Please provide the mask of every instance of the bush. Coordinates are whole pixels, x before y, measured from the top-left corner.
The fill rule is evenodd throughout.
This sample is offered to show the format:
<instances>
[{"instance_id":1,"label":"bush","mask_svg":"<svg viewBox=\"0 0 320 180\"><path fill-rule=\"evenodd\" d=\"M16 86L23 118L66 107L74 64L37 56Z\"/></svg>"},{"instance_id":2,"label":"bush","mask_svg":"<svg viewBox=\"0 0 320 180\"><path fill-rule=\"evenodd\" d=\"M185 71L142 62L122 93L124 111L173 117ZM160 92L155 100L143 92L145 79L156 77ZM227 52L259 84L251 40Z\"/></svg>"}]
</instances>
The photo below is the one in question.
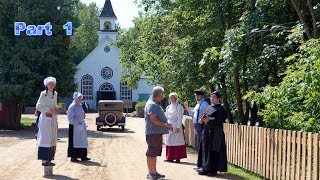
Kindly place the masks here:
<instances>
[{"instance_id":1,"label":"bush","mask_svg":"<svg viewBox=\"0 0 320 180\"><path fill-rule=\"evenodd\" d=\"M261 104L265 104L265 108L260 112L263 117L267 127L273 128L308 131L313 132L320 132L320 125L318 120L320 119L320 76L320 39L313 39L306 42L299 47L299 52L287 58L286 61L293 62L287 69L284 75L283 81L277 86L273 87L269 86L265 87L263 93L257 94L258 100Z\"/></svg>"},{"instance_id":2,"label":"bush","mask_svg":"<svg viewBox=\"0 0 320 180\"><path fill-rule=\"evenodd\" d=\"M136 109L137 116L143 118L144 116L144 108L146 104L146 101L141 101L143 102L138 102L135 106L135 111Z\"/></svg>"}]
</instances>

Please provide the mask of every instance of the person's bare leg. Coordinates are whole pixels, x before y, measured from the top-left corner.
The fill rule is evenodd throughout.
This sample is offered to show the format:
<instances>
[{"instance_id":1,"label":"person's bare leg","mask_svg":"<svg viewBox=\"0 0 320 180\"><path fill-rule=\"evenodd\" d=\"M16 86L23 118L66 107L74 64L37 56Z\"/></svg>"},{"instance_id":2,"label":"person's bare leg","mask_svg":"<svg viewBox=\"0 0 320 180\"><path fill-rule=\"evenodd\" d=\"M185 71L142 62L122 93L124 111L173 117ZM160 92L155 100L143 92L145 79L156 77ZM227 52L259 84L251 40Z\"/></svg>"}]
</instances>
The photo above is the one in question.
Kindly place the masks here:
<instances>
[{"instance_id":1,"label":"person's bare leg","mask_svg":"<svg viewBox=\"0 0 320 180\"><path fill-rule=\"evenodd\" d=\"M153 168L153 172L156 173L157 173L156 167L157 157L154 157Z\"/></svg>"},{"instance_id":2,"label":"person's bare leg","mask_svg":"<svg viewBox=\"0 0 320 180\"><path fill-rule=\"evenodd\" d=\"M147 162L149 173L149 174L153 174L157 173L156 166L157 158L155 157L147 157Z\"/></svg>"},{"instance_id":3,"label":"person's bare leg","mask_svg":"<svg viewBox=\"0 0 320 180\"><path fill-rule=\"evenodd\" d=\"M156 157L147 157L147 164L149 172L149 174L155 174L156 173L155 169L156 161Z\"/></svg>"}]
</instances>

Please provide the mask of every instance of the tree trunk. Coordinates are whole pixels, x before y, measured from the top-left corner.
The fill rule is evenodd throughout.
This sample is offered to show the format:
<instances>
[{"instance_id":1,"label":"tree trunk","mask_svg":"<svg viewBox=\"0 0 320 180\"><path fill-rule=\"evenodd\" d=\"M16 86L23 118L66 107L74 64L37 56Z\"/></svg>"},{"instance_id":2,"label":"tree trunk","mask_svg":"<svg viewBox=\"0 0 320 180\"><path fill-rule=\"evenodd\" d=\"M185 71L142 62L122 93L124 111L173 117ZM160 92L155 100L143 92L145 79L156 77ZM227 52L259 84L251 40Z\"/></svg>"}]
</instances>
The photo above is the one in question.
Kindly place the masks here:
<instances>
[{"instance_id":1,"label":"tree trunk","mask_svg":"<svg viewBox=\"0 0 320 180\"><path fill-rule=\"evenodd\" d=\"M222 99L224 106L224 108L227 114L227 118L230 124L231 123L233 124L234 122L230 107L229 108L228 98L226 90L227 89L225 81L225 76L223 73L221 76L221 87L222 85L221 91L222 95Z\"/></svg>"},{"instance_id":2,"label":"tree trunk","mask_svg":"<svg viewBox=\"0 0 320 180\"><path fill-rule=\"evenodd\" d=\"M246 123L246 122L243 110L242 103L242 98L240 90L240 86L239 75L238 65L237 64L234 66L233 73L235 85L235 93L237 102L238 114L239 119L241 123L241 124L245 125Z\"/></svg>"},{"instance_id":3,"label":"tree trunk","mask_svg":"<svg viewBox=\"0 0 320 180\"><path fill-rule=\"evenodd\" d=\"M317 24L316 15L314 11L313 7L311 3L311 0L307 0L307 5L309 9L310 13L312 17L313 31L313 38L314 38L316 39L318 35Z\"/></svg>"},{"instance_id":4,"label":"tree trunk","mask_svg":"<svg viewBox=\"0 0 320 180\"><path fill-rule=\"evenodd\" d=\"M296 12L298 16L304 27L306 33L309 39L313 38L311 32L310 34L310 29L308 25L307 26L307 22L301 9L300 9L296 0L291 0L292 5L293 5Z\"/></svg>"},{"instance_id":5,"label":"tree trunk","mask_svg":"<svg viewBox=\"0 0 320 180\"><path fill-rule=\"evenodd\" d=\"M255 124L258 118L258 113L257 115L258 111L258 107L255 101L251 110L251 113L250 126L255 126Z\"/></svg>"},{"instance_id":6,"label":"tree trunk","mask_svg":"<svg viewBox=\"0 0 320 180\"><path fill-rule=\"evenodd\" d=\"M16 101L11 101L9 102L3 102L2 107L5 114L4 115L4 122L1 126L1 128L13 130L18 129L20 128L21 116L21 108L20 104Z\"/></svg>"}]
</instances>

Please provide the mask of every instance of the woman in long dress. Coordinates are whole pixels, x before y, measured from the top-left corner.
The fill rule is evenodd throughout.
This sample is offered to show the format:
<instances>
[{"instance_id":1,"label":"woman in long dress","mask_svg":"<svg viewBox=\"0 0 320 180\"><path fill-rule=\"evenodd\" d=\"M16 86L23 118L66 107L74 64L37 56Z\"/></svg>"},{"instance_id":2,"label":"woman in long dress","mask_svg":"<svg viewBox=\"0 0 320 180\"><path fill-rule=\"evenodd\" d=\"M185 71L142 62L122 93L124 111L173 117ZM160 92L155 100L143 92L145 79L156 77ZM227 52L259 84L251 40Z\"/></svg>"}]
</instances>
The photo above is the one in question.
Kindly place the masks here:
<instances>
[{"instance_id":1,"label":"woman in long dress","mask_svg":"<svg viewBox=\"0 0 320 180\"><path fill-rule=\"evenodd\" d=\"M172 124L173 130L169 132L166 136L166 157L167 161L172 162L173 162L174 159L176 162L180 162L180 159L187 158L186 148L184 136L182 126L183 111L183 107L179 104L177 104L177 101L178 97L176 93L170 93L169 96L170 101L170 105L167 106L165 114L168 119L168 123Z\"/></svg>"},{"instance_id":2,"label":"woman in long dress","mask_svg":"<svg viewBox=\"0 0 320 180\"><path fill-rule=\"evenodd\" d=\"M57 138L57 131L58 127L57 120L57 115L60 113L56 106L57 104L57 92L55 91L56 81L55 77L48 77L44 79L45 90L41 92L41 93L36 105L36 109L41 112L39 117L38 128L37 142L38 150L38 159L42 160L42 166L54 166L55 164L51 162L54 158L56 150Z\"/></svg>"},{"instance_id":3,"label":"woman in long dress","mask_svg":"<svg viewBox=\"0 0 320 180\"><path fill-rule=\"evenodd\" d=\"M227 116L223 106L222 106L220 102L221 96L221 92L217 91L212 92L210 97L211 105L207 107L204 113L205 115L200 119L200 123L204 123L204 128L202 132L202 169L197 173L200 175L204 175L215 176L217 173L217 171L222 172L227 172L227 157L226 150L225 135L223 129L223 124L225 121Z\"/></svg>"},{"instance_id":4,"label":"woman in long dress","mask_svg":"<svg viewBox=\"0 0 320 180\"><path fill-rule=\"evenodd\" d=\"M81 161L87 161L91 159L87 157L88 140L87 142L87 133L86 124L84 120L85 115L84 111L82 107L82 100L83 96L80 92L75 92L73 95L73 101L68 108L67 115L68 113L69 129L68 150L68 157L71 157L71 161L74 162L78 162L80 161L76 158L81 158Z\"/></svg>"}]
</instances>

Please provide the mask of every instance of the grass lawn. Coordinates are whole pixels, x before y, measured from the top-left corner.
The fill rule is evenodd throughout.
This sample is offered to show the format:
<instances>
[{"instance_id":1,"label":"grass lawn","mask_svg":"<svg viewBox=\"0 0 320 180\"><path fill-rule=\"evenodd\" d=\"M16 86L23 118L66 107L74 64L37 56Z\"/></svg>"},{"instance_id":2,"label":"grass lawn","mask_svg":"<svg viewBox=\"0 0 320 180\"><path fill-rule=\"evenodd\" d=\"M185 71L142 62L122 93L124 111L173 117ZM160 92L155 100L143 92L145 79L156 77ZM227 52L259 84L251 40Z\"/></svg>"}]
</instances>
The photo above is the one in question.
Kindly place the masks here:
<instances>
[{"instance_id":1,"label":"grass lawn","mask_svg":"<svg viewBox=\"0 0 320 180\"><path fill-rule=\"evenodd\" d=\"M34 118L22 117L21 120L20 124L22 125L20 126L29 127L30 127L33 122L36 122L36 118Z\"/></svg>"},{"instance_id":2,"label":"grass lawn","mask_svg":"<svg viewBox=\"0 0 320 180\"><path fill-rule=\"evenodd\" d=\"M234 175L244 179L249 179L247 180L256 179L264 179L263 177L251 172L247 170L236 166L228 163L228 172L226 174ZM197 153L195 149L191 146L187 146L187 152L192 154L196 154Z\"/></svg>"}]
</instances>

